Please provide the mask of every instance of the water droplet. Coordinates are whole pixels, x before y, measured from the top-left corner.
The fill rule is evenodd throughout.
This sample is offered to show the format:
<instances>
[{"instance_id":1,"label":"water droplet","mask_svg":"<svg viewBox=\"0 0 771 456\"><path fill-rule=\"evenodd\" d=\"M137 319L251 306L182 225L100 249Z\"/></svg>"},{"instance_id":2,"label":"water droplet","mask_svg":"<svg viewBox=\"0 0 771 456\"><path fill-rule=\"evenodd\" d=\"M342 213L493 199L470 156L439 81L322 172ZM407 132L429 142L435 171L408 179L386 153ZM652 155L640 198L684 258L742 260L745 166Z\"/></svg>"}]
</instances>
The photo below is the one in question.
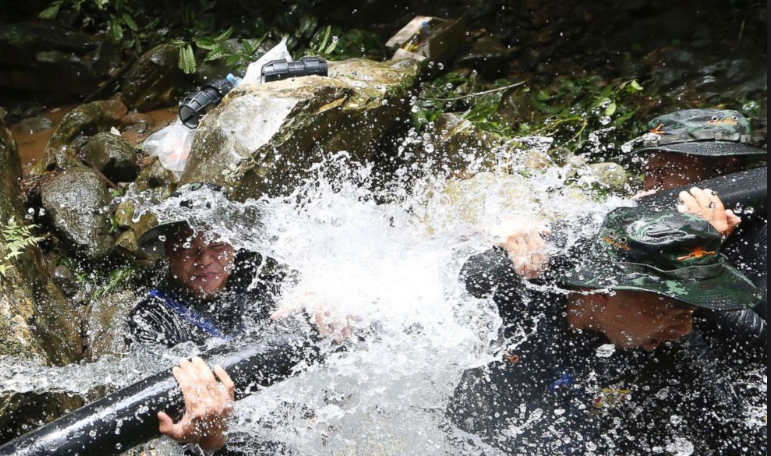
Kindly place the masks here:
<instances>
[{"instance_id":1,"label":"water droplet","mask_svg":"<svg viewBox=\"0 0 771 456\"><path fill-rule=\"evenodd\" d=\"M611 344L607 344L598 348L595 355L599 358L609 358L613 356L616 351L615 345Z\"/></svg>"}]
</instances>

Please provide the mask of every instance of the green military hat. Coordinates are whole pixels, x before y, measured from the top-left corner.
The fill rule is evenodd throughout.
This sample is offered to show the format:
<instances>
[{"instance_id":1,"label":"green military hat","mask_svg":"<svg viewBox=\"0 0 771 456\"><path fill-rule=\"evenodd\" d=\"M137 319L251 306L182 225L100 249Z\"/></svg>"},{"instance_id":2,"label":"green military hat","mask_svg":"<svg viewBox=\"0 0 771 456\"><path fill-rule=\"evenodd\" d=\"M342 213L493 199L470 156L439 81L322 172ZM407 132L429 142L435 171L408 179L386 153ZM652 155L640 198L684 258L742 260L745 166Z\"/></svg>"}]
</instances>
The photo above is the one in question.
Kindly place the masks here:
<instances>
[{"instance_id":1,"label":"green military hat","mask_svg":"<svg viewBox=\"0 0 771 456\"><path fill-rule=\"evenodd\" d=\"M751 130L749 121L739 112L731 110L721 110L704 109L700 110L684 110L654 118L649 124L650 132L626 145L625 149L631 155L655 151L659 151L701 156L718 157L767 155L767 149L750 146Z\"/></svg>"},{"instance_id":2,"label":"green military hat","mask_svg":"<svg viewBox=\"0 0 771 456\"><path fill-rule=\"evenodd\" d=\"M710 223L699 217L675 212L662 212L640 207L618 209L608 215L597 237L590 245L586 257L581 258L578 266L563 274L561 281L562 285L573 288L647 292L671 298L696 307L722 311L742 310L754 307L760 301L760 292L746 277L729 265L721 254L722 237Z\"/></svg>"}]
</instances>

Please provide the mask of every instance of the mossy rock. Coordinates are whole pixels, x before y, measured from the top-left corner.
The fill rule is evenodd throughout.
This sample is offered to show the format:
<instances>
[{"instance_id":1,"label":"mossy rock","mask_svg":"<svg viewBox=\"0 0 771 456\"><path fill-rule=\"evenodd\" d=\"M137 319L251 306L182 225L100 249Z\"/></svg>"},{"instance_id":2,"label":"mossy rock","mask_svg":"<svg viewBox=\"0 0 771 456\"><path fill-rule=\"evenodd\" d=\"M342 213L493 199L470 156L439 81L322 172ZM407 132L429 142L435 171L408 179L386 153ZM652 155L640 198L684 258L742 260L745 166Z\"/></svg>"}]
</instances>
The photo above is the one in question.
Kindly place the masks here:
<instances>
[{"instance_id":1,"label":"mossy rock","mask_svg":"<svg viewBox=\"0 0 771 456\"><path fill-rule=\"evenodd\" d=\"M401 115L406 118L408 93L415 83L419 67L413 62L381 63L364 60L352 60L331 64L330 77L306 77L256 85L239 86L227 96L221 105L204 117L197 130L187 167L179 183L206 182L233 188L233 196L237 199L255 198L265 195L287 194L305 177L311 166L340 151L347 151L355 161L366 162L373 158L381 140Z\"/></svg>"},{"instance_id":2,"label":"mossy rock","mask_svg":"<svg viewBox=\"0 0 771 456\"><path fill-rule=\"evenodd\" d=\"M128 111L125 105L119 101L111 100L107 101L99 101L82 105L69 112L63 119L44 149L43 156L31 171L32 176L41 175L55 168L57 164L56 155L59 150L70 145L78 136L92 136L102 132L109 132L113 127L117 127Z\"/></svg>"}]
</instances>

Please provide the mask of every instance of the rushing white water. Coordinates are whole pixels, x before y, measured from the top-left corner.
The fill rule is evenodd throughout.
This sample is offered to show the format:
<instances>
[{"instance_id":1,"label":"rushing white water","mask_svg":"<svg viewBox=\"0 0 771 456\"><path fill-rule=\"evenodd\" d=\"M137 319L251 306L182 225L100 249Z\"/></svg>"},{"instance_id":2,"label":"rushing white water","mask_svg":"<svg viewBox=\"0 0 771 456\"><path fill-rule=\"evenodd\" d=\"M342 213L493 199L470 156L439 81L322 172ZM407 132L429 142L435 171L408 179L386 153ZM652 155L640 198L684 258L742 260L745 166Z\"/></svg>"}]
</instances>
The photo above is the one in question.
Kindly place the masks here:
<instances>
[{"instance_id":1,"label":"rushing white water","mask_svg":"<svg viewBox=\"0 0 771 456\"><path fill-rule=\"evenodd\" d=\"M295 271L298 279L284 288L280 307L312 312L321 308L354 326L354 337L344 343L347 349L292 379L240 401L232 429L234 446L239 446L237 435L248 435L250 441L283 442L289 454L308 456L383 455L474 455L499 453L448 424L443 412L464 371L487 364L501 348L498 336L502 322L494 303L469 297L458 278L464 262L472 255L486 250L499 241L509 219L567 220L568 245L594 232L606 213L624 202L613 198L597 203L565 185L569 170L557 167L527 178L517 172L524 165L510 162L468 181L450 182L435 177L397 183L393 188L374 190L372 167L350 163L343 152L315 170L314 177L288 197L251 200L241 204L228 202L219 192L198 192L192 207L179 207L180 198L173 198L152 209L161 221L185 218L208 233L216 233L236 247L266 254ZM59 391L83 394L99 386L120 387L174 364L180 357L193 354L192 347L182 347L161 360L141 353L103 359L95 364L52 368L24 365L13 370L0 369L0 392ZM161 454L178 454L182 450L165 442ZM677 454L686 454L687 442L677 442ZM143 205L142 197L131 195Z\"/></svg>"}]
</instances>

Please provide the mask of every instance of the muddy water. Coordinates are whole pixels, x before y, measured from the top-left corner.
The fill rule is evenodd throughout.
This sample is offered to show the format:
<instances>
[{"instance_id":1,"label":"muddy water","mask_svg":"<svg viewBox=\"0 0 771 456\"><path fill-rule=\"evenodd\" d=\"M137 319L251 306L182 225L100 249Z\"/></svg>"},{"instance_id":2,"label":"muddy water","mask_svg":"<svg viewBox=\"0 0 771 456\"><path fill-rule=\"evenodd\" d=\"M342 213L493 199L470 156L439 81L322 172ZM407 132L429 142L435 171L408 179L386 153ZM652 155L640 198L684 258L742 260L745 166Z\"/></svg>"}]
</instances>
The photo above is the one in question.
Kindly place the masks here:
<instances>
[{"instance_id":1,"label":"muddy water","mask_svg":"<svg viewBox=\"0 0 771 456\"><path fill-rule=\"evenodd\" d=\"M73 109L76 105L65 106L54 108L40 115L46 117L53 122L53 127L42 131L37 132L25 130L21 124L14 125L10 129L13 136L16 140L18 144L21 163L26 176L32 167L41 157L45 146L66 114Z\"/></svg>"},{"instance_id":2,"label":"muddy water","mask_svg":"<svg viewBox=\"0 0 771 456\"><path fill-rule=\"evenodd\" d=\"M46 145L67 113L74 109L78 105L67 105L50 109L41 115L51 120L54 124L51 128L37 132L28 130L23 127L23 123L12 126L10 129L19 146L19 153L24 175L28 175L31 169L42 156ZM141 114L147 118L149 125L147 130L142 132L123 131L123 127L120 128L122 137L135 146L153 133L165 127L175 120L177 116L177 107L169 107Z\"/></svg>"}]
</instances>

